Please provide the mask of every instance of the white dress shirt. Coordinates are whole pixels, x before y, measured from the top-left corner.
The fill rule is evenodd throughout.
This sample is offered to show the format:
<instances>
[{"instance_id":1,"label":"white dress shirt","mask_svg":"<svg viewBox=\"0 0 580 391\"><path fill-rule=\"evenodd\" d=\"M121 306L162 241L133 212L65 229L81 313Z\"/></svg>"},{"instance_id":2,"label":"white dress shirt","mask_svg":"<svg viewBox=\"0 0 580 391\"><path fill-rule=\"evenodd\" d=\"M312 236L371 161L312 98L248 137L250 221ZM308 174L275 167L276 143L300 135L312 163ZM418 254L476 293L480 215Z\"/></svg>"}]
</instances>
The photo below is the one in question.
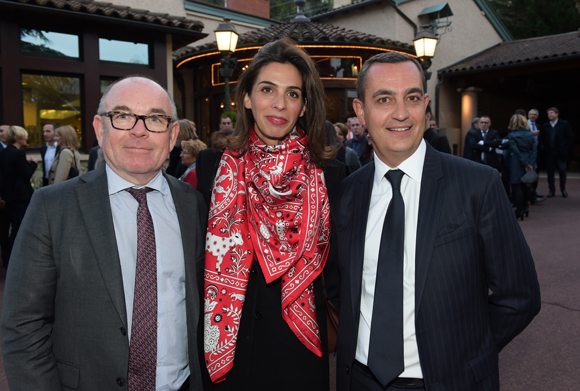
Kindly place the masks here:
<instances>
[{"instance_id":1,"label":"white dress shirt","mask_svg":"<svg viewBox=\"0 0 580 391\"><path fill-rule=\"evenodd\" d=\"M44 177L48 179L49 172L52 166L56 154L57 142L54 142L52 147L47 142L46 145L47 149L46 149L44 157L44 166L43 168L45 172Z\"/></svg>"},{"instance_id":2,"label":"white dress shirt","mask_svg":"<svg viewBox=\"0 0 580 391\"><path fill-rule=\"evenodd\" d=\"M157 190L147 193L148 206L154 224L157 264L158 306L157 364L156 381L156 391L178 390L190 374L189 366L185 296L185 270L182 238L174 203L167 181L160 172L145 186ZM137 251L137 216L138 202L131 194L124 190L131 187L140 188L120 177L107 164L106 169L111 207L117 244L121 266L127 316L128 335L130 340L133 308Z\"/></svg>"},{"instance_id":3,"label":"white dress shirt","mask_svg":"<svg viewBox=\"0 0 580 391\"><path fill-rule=\"evenodd\" d=\"M422 174L426 150L425 142L423 139L420 145L413 155L396 167L392 168L383 163L375 154L374 158L375 166L375 171L367 224L366 228L360 318L356 353L355 357L360 362L366 365L368 361L368 357L377 268L380 243L384 221L392 195L392 186L384 175L391 169L400 168L404 173L401 184L401 192L405 206L404 250L403 281L403 306L404 358L405 370L399 377L416 378L423 378L419 358L415 328L415 262L417 227Z\"/></svg>"},{"instance_id":4,"label":"white dress shirt","mask_svg":"<svg viewBox=\"0 0 580 391\"><path fill-rule=\"evenodd\" d=\"M530 126L530 129L532 132L538 130L538 126L536 122L533 122L528 119L529 120L527 120ZM535 142L537 143L538 141L538 135L534 135Z\"/></svg>"}]
</instances>

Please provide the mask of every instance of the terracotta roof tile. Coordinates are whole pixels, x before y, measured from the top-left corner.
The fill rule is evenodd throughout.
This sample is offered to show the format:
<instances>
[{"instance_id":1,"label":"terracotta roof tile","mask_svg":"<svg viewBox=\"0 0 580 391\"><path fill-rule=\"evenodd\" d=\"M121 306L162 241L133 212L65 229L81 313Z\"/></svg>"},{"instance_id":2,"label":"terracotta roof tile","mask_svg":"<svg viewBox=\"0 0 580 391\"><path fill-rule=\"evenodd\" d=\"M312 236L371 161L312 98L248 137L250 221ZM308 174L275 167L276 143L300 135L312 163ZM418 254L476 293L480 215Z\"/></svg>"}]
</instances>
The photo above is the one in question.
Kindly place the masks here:
<instances>
[{"instance_id":1,"label":"terracotta roof tile","mask_svg":"<svg viewBox=\"0 0 580 391\"><path fill-rule=\"evenodd\" d=\"M200 32L204 29L204 25L202 21L188 19L184 17L173 16L168 14L158 13L117 5L110 3L91 0L8 0L15 3L19 3L73 11L83 13L101 15L111 17L138 21Z\"/></svg>"},{"instance_id":2,"label":"terracotta roof tile","mask_svg":"<svg viewBox=\"0 0 580 391\"><path fill-rule=\"evenodd\" d=\"M446 74L451 74L455 72L460 72L485 69L523 63L528 63L553 58L563 57L573 55L580 55L580 40L579 31L574 32L519 40L515 41L503 42L440 70L439 73Z\"/></svg>"},{"instance_id":3,"label":"terracotta roof tile","mask_svg":"<svg viewBox=\"0 0 580 391\"><path fill-rule=\"evenodd\" d=\"M263 29L250 31L240 35L237 46L238 48L252 46L269 42L286 37L291 38L299 44L320 43L331 43L352 44L358 46L362 46L367 45L375 47L385 47L406 52L414 53L414 49L412 45L398 41L382 38L369 34L337 27L332 25L312 22L290 22L269 27ZM192 47L187 46L179 49L174 52L174 60L179 61L194 55L217 50L217 46L215 42L211 42L200 46Z\"/></svg>"}]
</instances>

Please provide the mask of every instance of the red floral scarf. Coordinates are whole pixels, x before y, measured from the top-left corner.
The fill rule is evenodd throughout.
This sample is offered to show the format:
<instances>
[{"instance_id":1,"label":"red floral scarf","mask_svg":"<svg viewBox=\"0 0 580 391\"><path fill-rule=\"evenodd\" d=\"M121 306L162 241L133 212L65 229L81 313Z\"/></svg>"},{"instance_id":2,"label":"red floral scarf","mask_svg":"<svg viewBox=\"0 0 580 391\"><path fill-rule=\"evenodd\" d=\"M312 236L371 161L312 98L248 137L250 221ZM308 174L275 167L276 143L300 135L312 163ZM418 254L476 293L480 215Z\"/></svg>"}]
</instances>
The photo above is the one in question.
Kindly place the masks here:
<instances>
[{"instance_id":1,"label":"red floral scarf","mask_svg":"<svg viewBox=\"0 0 580 391\"><path fill-rule=\"evenodd\" d=\"M214 184L206 239L204 303L204 348L206 364L212 381L216 383L224 380L233 365L238 334L250 269L254 258L258 260L267 283L282 277L282 316L299 340L316 355L322 356L320 336L316 313L313 281L320 275L327 259L330 234L329 203L322 170L311 162L307 144L307 135L297 127L286 137L282 145L270 146L260 141L252 128L248 152L237 158L227 150L223 155Z\"/></svg>"}]
</instances>

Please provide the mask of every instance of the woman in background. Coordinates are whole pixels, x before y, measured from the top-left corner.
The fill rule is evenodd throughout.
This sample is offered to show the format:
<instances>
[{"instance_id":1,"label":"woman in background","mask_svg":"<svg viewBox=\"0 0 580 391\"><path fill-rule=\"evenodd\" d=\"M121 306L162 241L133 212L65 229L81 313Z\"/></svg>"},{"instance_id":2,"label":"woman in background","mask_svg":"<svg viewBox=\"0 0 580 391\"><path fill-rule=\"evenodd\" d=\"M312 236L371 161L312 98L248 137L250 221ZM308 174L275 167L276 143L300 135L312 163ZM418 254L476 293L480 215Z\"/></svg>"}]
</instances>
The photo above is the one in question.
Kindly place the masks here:
<instances>
[{"instance_id":1,"label":"woman in background","mask_svg":"<svg viewBox=\"0 0 580 391\"><path fill-rule=\"evenodd\" d=\"M527 184L523 183L520 179L529 171L533 171L536 160L536 155L535 140L530 130L530 126L526 118L519 114L514 114L510 120L508 128L511 132L506 136L509 140L509 158L510 166L509 168L513 202L516 207L515 216L523 221L525 215L529 215L528 207L529 191Z\"/></svg>"},{"instance_id":2,"label":"woman in background","mask_svg":"<svg viewBox=\"0 0 580 391\"><path fill-rule=\"evenodd\" d=\"M75 168L80 170L80 154L78 150L80 144L78 138L76 130L72 126L67 125L56 128L55 132L55 139L60 149L55 158L48 174L49 185L65 181L65 180L69 179L70 168Z\"/></svg>"},{"instance_id":3,"label":"woman in background","mask_svg":"<svg viewBox=\"0 0 580 391\"><path fill-rule=\"evenodd\" d=\"M213 182L218 169L220 160L227 146L228 139L235 131L229 127L218 130L212 133L210 141L211 147L203 150L196 156L196 168L197 186L196 188L203 196L207 206L209 208L211 199L211 195L213 188Z\"/></svg>"},{"instance_id":4,"label":"woman in background","mask_svg":"<svg viewBox=\"0 0 580 391\"><path fill-rule=\"evenodd\" d=\"M341 123L333 124L327 120L325 124L326 132L327 144L333 146L337 145L338 150L335 158L345 165L346 173L346 177L361 167L360 161L355 151L350 148L345 146L344 143L348 131L345 125Z\"/></svg>"},{"instance_id":5,"label":"woman in background","mask_svg":"<svg viewBox=\"0 0 580 391\"><path fill-rule=\"evenodd\" d=\"M197 188L196 162L196 158L199 152L207 148L207 145L197 138L196 140L186 140L181 142L181 161L183 166L187 167L184 173L179 179L182 181L189 183L192 187Z\"/></svg>"},{"instance_id":6,"label":"woman in background","mask_svg":"<svg viewBox=\"0 0 580 391\"><path fill-rule=\"evenodd\" d=\"M27 161L26 154L24 147L27 145L28 133L24 128L17 126L10 126L5 132L6 148L0 150L0 161L1 197L5 202L5 209L7 214L7 218L11 226L10 238L8 248L6 252L7 259L3 259L3 263L7 267L11 251L16 236L29 204L33 191L30 180L37 167L36 159L31 158Z\"/></svg>"},{"instance_id":7,"label":"woman in background","mask_svg":"<svg viewBox=\"0 0 580 391\"><path fill-rule=\"evenodd\" d=\"M188 167L182 165L181 160L181 142L184 141L198 139L196 131L196 126L194 122L187 119L183 119L176 121L179 125L179 133L173 148L169 155L169 162L166 173L175 177L180 178Z\"/></svg>"}]
</instances>

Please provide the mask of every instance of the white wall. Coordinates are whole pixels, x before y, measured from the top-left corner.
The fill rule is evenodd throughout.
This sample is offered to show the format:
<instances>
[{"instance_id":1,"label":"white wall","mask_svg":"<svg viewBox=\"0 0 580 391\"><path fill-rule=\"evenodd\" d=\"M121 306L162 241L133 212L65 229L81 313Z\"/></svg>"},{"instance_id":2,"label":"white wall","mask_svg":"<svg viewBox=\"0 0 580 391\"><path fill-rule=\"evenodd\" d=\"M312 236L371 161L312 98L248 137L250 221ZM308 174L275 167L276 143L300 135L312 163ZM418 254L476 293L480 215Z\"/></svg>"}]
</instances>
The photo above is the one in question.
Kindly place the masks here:
<instances>
[{"instance_id":1,"label":"white wall","mask_svg":"<svg viewBox=\"0 0 580 391\"><path fill-rule=\"evenodd\" d=\"M209 34L206 38L195 42L189 46L199 46L206 43L215 42L215 37L214 32L217 28L219 24L223 22L223 18L187 10L186 13L187 18L201 21L204 25L203 33ZM229 22L235 26L237 33L241 35L246 32L265 28L262 26L233 20Z\"/></svg>"},{"instance_id":2,"label":"white wall","mask_svg":"<svg viewBox=\"0 0 580 391\"><path fill-rule=\"evenodd\" d=\"M427 92L431 95L432 102L431 107L435 110L435 96L438 70L452 64L501 42L501 37L473 0L447 0L453 14L450 18L452 30L442 34L430 69L432 76L428 84ZM360 10L340 15L322 22L375 35L380 37L413 44L414 32L412 25L394 10L386 0L377 5L364 7ZM441 98L440 127L459 127L461 106L456 104L457 100L449 93L442 93ZM429 22L428 17L417 17L424 8L440 4L442 0L413 0L400 5L399 9L413 21L420 30L421 25ZM447 102L442 101L447 98ZM449 112L451 110L458 113Z\"/></svg>"},{"instance_id":3,"label":"white wall","mask_svg":"<svg viewBox=\"0 0 580 391\"><path fill-rule=\"evenodd\" d=\"M136 9L143 10L147 10L151 12L162 13L181 17L185 16L184 1L182 0L165 0L161 1L157 0L111 0L115 5L126 6Z\"/></svg>"}]
</instances>

